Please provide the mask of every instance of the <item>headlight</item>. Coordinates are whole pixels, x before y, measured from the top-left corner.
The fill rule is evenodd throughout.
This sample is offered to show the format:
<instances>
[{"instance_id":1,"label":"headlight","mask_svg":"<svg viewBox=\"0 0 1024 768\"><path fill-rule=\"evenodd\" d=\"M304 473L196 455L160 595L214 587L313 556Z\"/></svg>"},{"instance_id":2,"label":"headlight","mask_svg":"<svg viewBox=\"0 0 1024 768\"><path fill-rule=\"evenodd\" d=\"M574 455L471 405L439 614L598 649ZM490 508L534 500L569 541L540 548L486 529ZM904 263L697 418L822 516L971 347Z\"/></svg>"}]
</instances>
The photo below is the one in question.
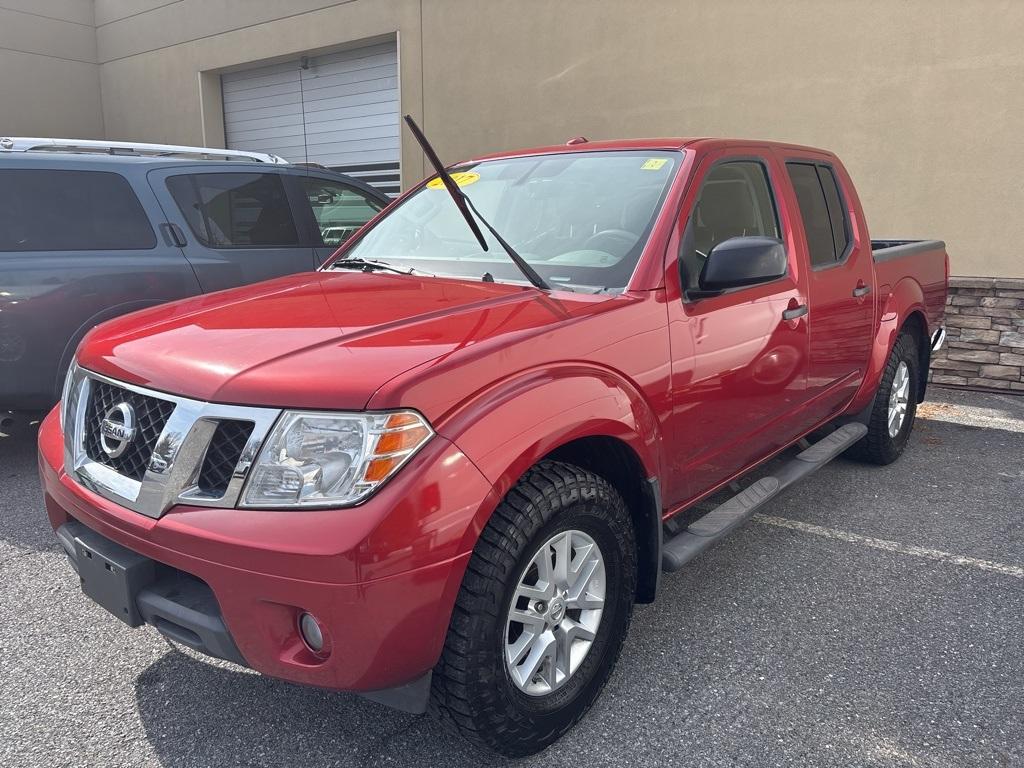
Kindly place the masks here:
<instances>
[{"instance_id":1,"label":"headlight","mask_svg":"<svg viewBox=\"0 0 1024 768\"><path fill-rule=\"evenodd\" d=\"M414 411L402 411L387 413L345 413L286 411L280 418L266 441L250 473L243 496L242 505L248 507L318 507L351 505L363 500L388 479L429 440L434 433L423 417Z\"/></svg>"},{"instance_id":2,"label":"headlight","mask_svg":"<svg viewBox=\"0 0 1024 768\"><path fill-rule=\"evenodd\" d=\"M75 360L72 360L66 375L63 386L60 404L59 413L61 432L63 433L65 424L67 417L66 412L69 406L71 389L77 369L77 364Z\"/></svg>"}]
</instances>

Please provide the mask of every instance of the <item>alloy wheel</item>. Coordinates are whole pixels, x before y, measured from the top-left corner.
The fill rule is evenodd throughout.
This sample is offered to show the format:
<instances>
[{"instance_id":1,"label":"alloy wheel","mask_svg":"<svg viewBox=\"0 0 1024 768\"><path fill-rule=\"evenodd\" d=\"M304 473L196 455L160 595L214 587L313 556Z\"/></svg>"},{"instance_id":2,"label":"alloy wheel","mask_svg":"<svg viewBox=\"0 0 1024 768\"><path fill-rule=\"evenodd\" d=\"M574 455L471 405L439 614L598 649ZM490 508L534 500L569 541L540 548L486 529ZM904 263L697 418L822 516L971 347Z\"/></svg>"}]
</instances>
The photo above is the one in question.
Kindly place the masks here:
<instances>
[{"instance_id":1,"label":"alloy wheel","mask_svg":"<svg viewBox=\"0 0 1024 768\"><path fill-rule=\"evenodd\" d=\"M910 383L909 369L905 361L901 360L894 376L891 387L888 409L888 430L890 438L895 438L899 433L905 420L908 407Z\"/></svg>"},{"instance_id":2,"label":"alloy wheel","mask_svg":"<svg viewBox=\"0 0 1024 768\"><path fill-rule=\"evenodd\" d=\"M504 641L504 659L509 676L518 689L531 696L546 695L565 685L577 670L590 650L599 628L605 605L605 566L602 552L593 538L578 529L556 533L538 549L520 577L508 611Z\"/></svg>"}]
</instances>

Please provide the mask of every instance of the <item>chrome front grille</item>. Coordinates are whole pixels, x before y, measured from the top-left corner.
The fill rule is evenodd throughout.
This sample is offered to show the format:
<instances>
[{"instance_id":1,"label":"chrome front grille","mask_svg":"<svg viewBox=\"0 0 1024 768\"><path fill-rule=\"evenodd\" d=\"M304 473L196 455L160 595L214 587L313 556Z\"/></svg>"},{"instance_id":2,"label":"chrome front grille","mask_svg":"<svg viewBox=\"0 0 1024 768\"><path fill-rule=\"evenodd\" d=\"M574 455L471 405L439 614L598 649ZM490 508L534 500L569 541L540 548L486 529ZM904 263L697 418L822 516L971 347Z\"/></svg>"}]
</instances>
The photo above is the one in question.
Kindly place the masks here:
<instances>
[{"instance_id":1,"label":"chrome front grille","mask_svg":"<svg viewBox=\"0 0 1024 768\"><path fill-rule=\"evenodd\" d=\"M154 448L174 409L174 403L142 394L102 381L96 381L91 385L85 417L85 452L91 460L107 465L122 475L138 481L142 480L151 459ZM101 424L111 411L124 402L130 407L136 421L136 433L124 453L111 457L103 448L101 437Z\"/></svg>"},{"instance_id":2,"label":"chrome front grille","mask_svg":"<svg viewBox=\"0 0 1024 768\"><path fill-rule=\"evenodd\" d=\"M156 518L176 504L235 507L247 474L281 410L224 405L180 397L116 381L76 366L72 369L63 407L66 469L79 483L102 496L139 513Z\"/></svg>"}]
</instances>

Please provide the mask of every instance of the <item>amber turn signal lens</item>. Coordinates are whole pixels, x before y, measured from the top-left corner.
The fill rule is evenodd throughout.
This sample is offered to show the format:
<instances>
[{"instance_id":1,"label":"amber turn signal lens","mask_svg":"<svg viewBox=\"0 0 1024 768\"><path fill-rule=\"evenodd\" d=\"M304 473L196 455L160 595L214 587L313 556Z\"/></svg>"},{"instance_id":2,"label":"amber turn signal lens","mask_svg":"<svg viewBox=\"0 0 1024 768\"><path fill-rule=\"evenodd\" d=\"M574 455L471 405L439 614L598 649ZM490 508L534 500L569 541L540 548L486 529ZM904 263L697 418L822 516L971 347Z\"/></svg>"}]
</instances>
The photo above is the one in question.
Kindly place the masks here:
<instances>
[{"instance_id":1,"label":"amber turn signal lens","mask_svg":"<svg viewBox=\"0 0 1024 768\"><path fill-rule=\"evenodd\" d=\"M388 458L379 458L371 460L367 466L363 478L364 482L378 482L386 478L395 467L401 462L403 457L390 457Z\"/></svg>"},{"instance_id":2,"label":"amber turn signal lens","mask_svg":"<svg viewBox=\"0 0 1024 768\"><path fill-rule=\"evenodd\" d=\"M390 416L385 424L385 429L392 429L420 424L421 420L414 414L408 413L398 413Z\"/></svg>"},{"instance_id":3,"label":"amber turn signal lens","mask_svg":"<svg viewBox=\"0 0 1024 768\"><path fill-rule=\"evenodd\" d=\"M383 434L379 437L374 453L378 455L402 452L414 448L424 441L429 435L429 431L423 425L412 428Z\"/></svg>"}]
</instances>

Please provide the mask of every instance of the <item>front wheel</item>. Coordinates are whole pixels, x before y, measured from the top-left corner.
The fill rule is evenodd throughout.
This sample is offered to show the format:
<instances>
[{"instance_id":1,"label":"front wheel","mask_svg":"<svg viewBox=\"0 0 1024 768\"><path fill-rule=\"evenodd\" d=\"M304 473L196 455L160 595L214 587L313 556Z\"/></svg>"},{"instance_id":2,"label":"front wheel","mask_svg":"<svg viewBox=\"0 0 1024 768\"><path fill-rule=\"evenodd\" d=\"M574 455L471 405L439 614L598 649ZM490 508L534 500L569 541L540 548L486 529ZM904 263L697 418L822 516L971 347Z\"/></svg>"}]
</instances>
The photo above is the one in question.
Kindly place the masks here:
<instances>
[{"instance_id":1,"label":"front wheel","mask_svg":"<svg viewBox=\"0 0 1024 768\"><path fill-rule=\"evenodd\" d=\"M904 332L899 336L887 362L871 411L867 436L850 450L851 457L881 465L893 463L904 451L914 424L918 396L919 364L917 345L913 336Z\"/></svg>"},{"instance_id":2,"label":"front wheel","mask_svg":"<svg viewBox=\"0 0 1024 768\"><path fill-rule=\"evenodd\" d=\"M484 530L473 553L457 599L443 653L433 675L431 709L443 722L476 744L513 757L529 755L545 748L572 727L596 700L615 664L630 622L636 585L635 537L629 513L619 493L606 480L573 465L545 461L531 469L501 503Z\"/></svg>"}]
</instances>

